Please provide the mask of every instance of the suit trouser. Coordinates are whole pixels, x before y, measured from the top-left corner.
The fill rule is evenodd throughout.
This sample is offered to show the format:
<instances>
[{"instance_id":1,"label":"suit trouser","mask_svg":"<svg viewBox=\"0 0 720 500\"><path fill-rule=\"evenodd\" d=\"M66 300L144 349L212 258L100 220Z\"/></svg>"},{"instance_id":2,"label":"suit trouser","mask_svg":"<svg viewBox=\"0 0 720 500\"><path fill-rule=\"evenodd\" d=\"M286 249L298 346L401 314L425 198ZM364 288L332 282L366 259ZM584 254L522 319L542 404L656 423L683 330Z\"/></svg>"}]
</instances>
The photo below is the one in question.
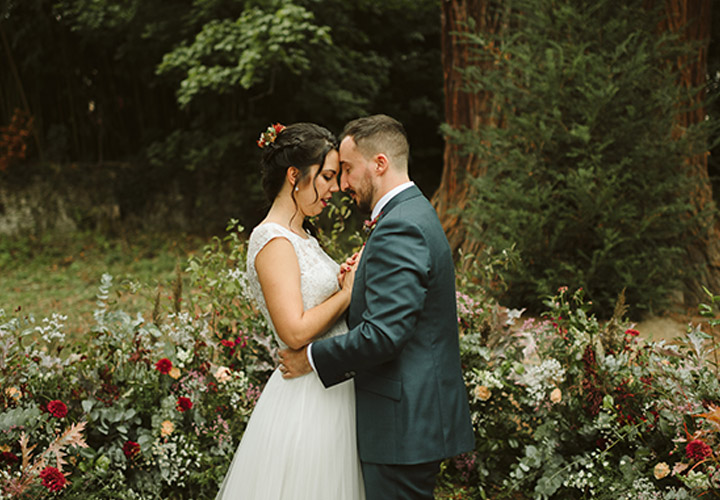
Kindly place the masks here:
<instances>
[{"instance_id":1,"label":"suit trouser","mask_svg":"<svg viewBox=\"0 0 720 500\"><path fill-rule=\"evenodd\" d=\"M366 500L433 500L436 478L440 468L440 461L414 465L390 465L386 464L362 463L365 488Z\"/></svg>"}]
</instances>

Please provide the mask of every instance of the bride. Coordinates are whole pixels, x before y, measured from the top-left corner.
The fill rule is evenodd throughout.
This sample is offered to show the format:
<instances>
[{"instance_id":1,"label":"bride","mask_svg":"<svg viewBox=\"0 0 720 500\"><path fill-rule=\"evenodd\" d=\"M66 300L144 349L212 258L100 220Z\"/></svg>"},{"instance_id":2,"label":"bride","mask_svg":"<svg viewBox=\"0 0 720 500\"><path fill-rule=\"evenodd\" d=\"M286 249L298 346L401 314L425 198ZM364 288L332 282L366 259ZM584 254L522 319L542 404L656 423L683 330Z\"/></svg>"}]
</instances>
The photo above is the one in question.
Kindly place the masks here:
<instances>
[{"instance_id":1,"label":"bride","mask_svg":"<svg viewBox=\"0 0 720 500\"><path fill-rule=\"evenodd\" d=\"M280 125L270 126L257 143L262 149L263 187L272 204L265 219L253 230L248 243L247 274L250 291L272 328L281 347L297 349L318 338L346 333L347 327L343 316L349 304L355 268L341 269L320 247L306 218L319 214L338 187L339 164L336 139L327 129L311 123L296 123L285 128ZM314 372L296 379L284 379L278 369L274 371L258 401L216 499L251 500L364 500L362 476L356 445L354 385L352 379L326 390Z\"/></svg>"}]
</instances>

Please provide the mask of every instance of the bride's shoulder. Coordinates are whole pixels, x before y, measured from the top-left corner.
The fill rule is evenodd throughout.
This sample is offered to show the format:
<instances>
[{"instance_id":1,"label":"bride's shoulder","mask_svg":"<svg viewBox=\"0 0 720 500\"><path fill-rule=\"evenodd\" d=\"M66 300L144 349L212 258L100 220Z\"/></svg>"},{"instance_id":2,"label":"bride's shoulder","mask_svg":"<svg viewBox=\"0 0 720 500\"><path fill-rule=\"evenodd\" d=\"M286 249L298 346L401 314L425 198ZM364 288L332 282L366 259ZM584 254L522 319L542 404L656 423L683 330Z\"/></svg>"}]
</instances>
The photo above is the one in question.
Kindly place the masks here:
<instances>
[{"instance_id":1,"label":"bride's shoulder","mask_svg":"<svg viewBox=\"0 0 720 500\"><path fill-rule=\"evenodd\" d=\"M253 229L249 237L248 246L250 253L257 253L267 245L271 241L278 238L286 239L292 243L291 232L281 225L274 222L267 221L263 221Z\"/></svg>"}]
</instances>

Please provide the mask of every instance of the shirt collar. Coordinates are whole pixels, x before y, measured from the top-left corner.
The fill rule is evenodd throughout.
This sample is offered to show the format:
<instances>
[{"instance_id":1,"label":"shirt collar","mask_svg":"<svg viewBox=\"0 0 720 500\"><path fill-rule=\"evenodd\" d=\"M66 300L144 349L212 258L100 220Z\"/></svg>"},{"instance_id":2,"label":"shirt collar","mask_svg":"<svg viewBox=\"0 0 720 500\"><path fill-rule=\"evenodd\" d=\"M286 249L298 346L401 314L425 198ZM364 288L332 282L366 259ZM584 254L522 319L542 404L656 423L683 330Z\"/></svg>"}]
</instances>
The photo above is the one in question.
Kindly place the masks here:
<instances>
[{"instance_id":1,"label":"shirt collar","mask_svg":"<svg viewBox=\"0 0 720 500\"><path fill-rule=\"evenodd\" d=\"M398 194L414 185L414 182L410 181L397 186L391 190L382 197L378 201L373 208L370 220L374 220L380 214L382 210L388 202Z\"/></svg>"}]
</instances>

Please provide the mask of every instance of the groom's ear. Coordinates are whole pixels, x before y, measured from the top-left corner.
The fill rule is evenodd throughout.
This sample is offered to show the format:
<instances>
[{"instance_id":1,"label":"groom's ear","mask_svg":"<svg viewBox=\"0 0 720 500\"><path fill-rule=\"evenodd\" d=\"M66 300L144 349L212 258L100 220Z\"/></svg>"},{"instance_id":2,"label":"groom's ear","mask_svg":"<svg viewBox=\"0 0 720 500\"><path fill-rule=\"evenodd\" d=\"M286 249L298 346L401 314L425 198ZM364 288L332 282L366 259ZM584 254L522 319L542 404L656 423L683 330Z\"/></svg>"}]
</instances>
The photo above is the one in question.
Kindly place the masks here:
<instances>
[{"instance_id":1,"label":"groom's ear","mask_svg":"<svg viewBox=\"0 0 720 500\"><path fill-rule=\"evenodd\" d=\"M378 175L382 175L388 169L390 165L388 157L384 153L380 153L375 156L374 160L375 166L375 170Z\"/></svg>"}]
</instances>

